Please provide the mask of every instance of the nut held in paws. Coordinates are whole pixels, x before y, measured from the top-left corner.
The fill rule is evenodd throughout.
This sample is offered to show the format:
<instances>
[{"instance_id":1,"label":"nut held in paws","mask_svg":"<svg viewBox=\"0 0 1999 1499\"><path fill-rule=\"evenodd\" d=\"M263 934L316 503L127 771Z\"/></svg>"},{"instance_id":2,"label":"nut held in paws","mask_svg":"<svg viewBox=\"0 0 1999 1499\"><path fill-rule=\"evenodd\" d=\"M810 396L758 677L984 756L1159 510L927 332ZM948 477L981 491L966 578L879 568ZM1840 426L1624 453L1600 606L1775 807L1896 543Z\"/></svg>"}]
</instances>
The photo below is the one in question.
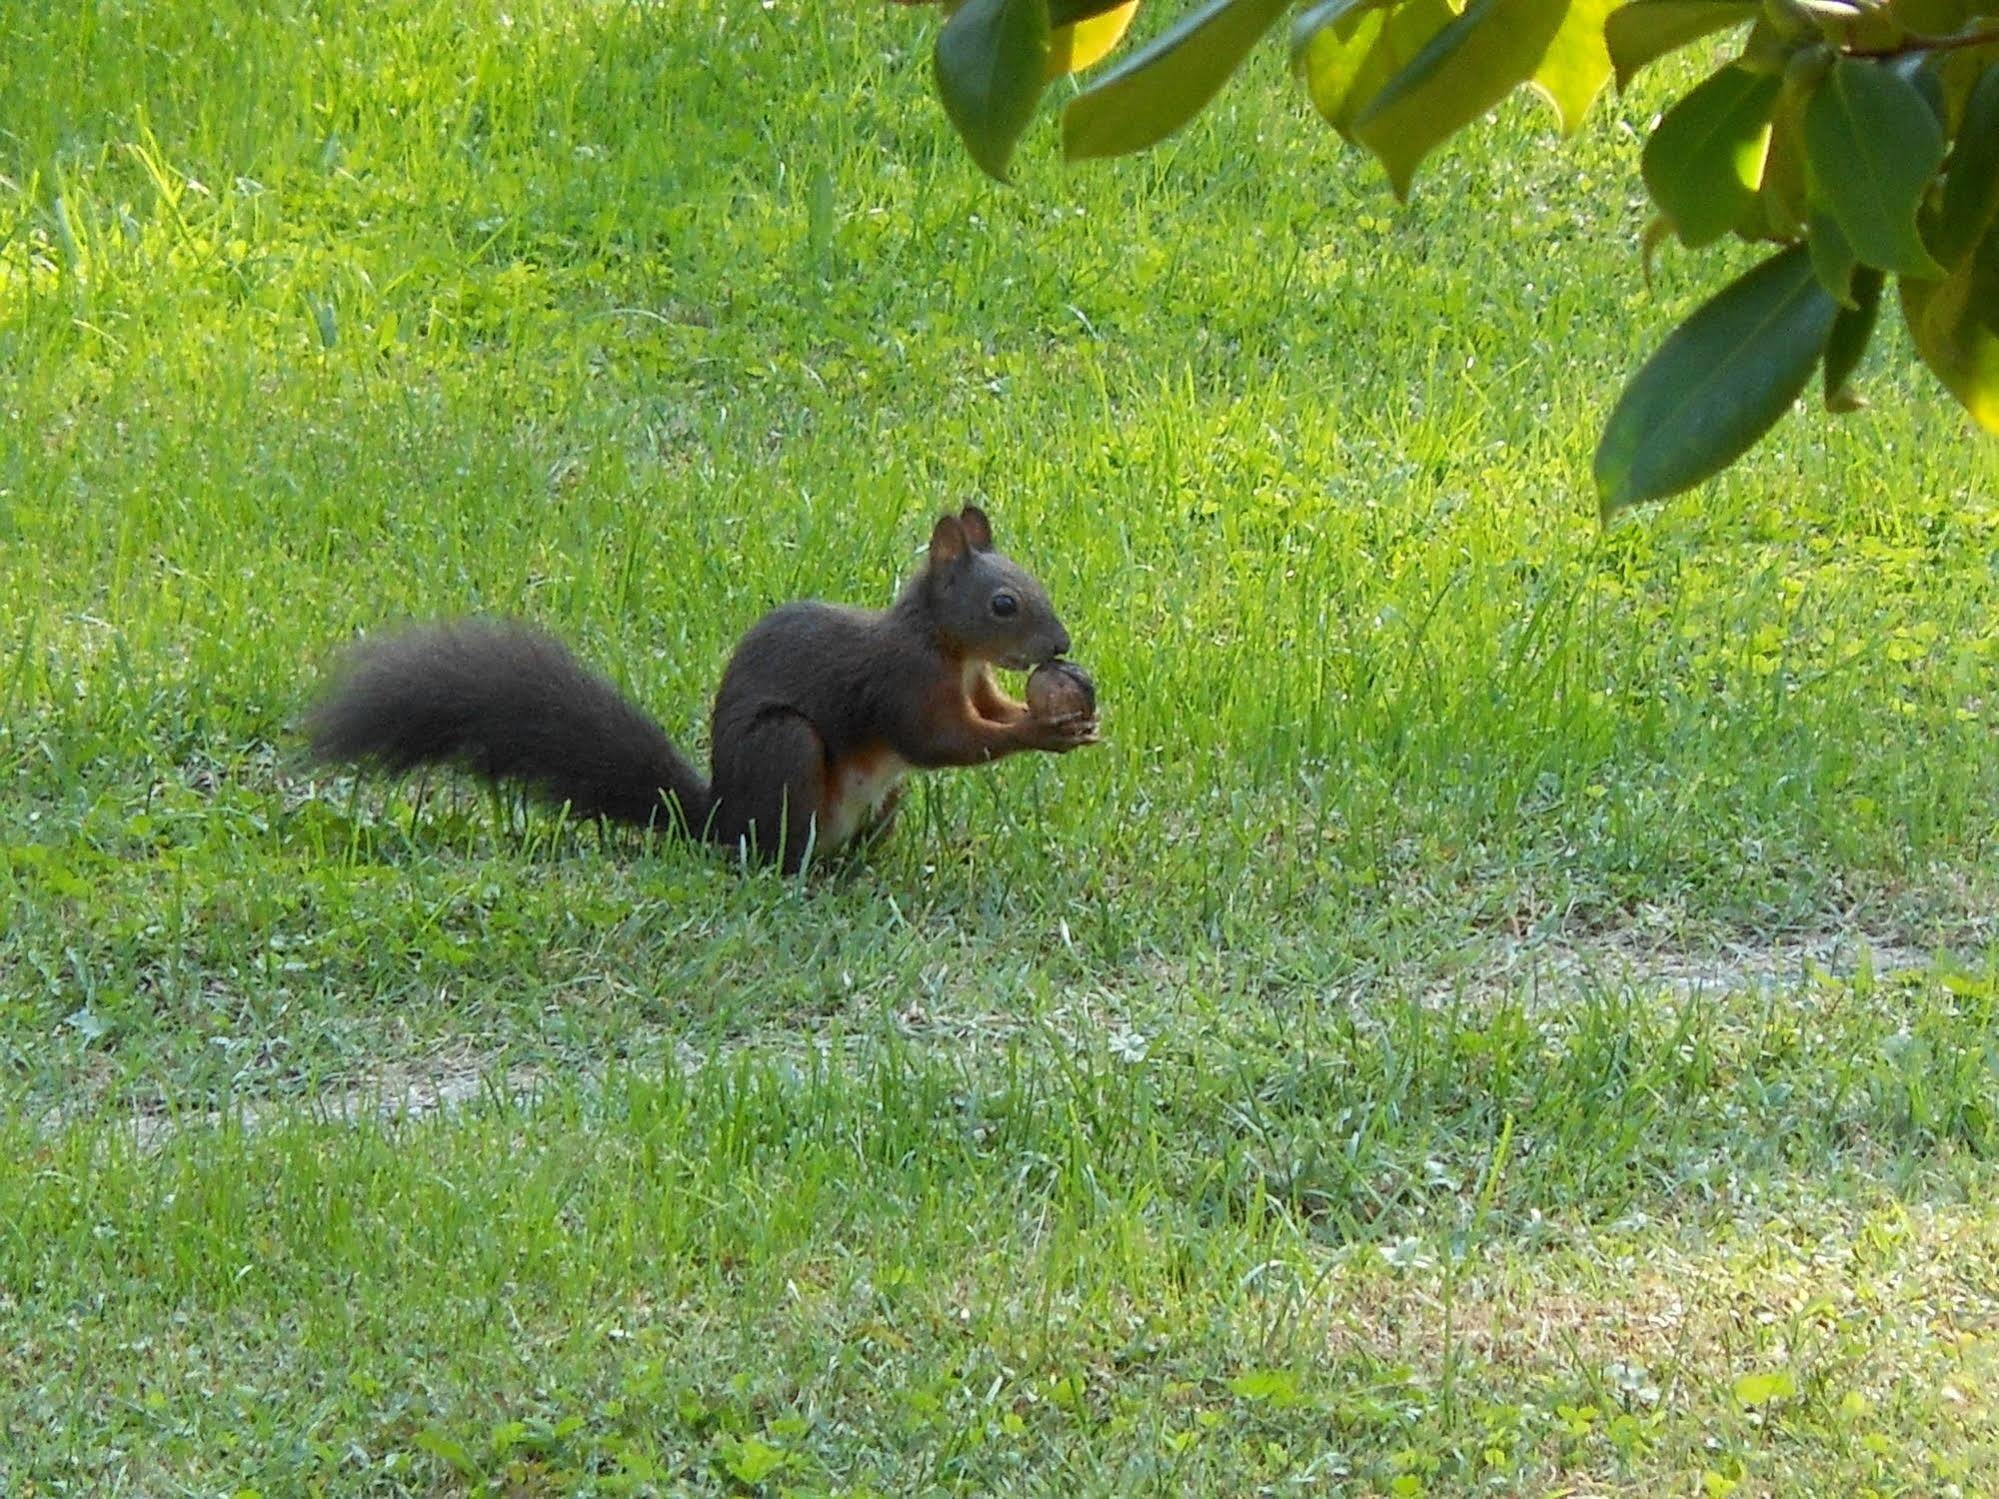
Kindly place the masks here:
<instances>
[{"instance_id":1,"label":"nut held in paws","mask_svg":"<svg viewBox=\"0 0 1999 1499\"><path fill-rule=\"evenodd\" d=\"M1067 661L1053 660L1036 667L1027 679L1026 694L1029 709L1036 719L1050 721L1077 714L1094 715L1096 704L1094 684L1082 669Z\"/></svg>"}]
</instances>

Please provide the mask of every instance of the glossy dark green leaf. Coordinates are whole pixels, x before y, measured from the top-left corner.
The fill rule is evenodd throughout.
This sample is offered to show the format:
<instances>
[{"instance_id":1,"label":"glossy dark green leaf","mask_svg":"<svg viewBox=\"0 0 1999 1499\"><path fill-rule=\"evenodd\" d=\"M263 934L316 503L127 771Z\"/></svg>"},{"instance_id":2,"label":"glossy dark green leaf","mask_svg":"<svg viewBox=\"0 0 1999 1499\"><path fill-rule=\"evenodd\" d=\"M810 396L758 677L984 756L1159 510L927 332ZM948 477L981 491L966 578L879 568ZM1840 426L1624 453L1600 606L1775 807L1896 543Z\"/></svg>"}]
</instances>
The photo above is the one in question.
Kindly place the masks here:
<instances>
[{"instance_id":1,"label":"glossy dark green leaf","mask_svg":"<svg viewBox=\"0 0 1999 1499\"><path fill-rule=\"evenodd\" d=\"M1944 86L1936 71L1930 65L1931 55L1919 52L1912 52L1889 60L1886 65L1893 74L1914 86L1941 127L1945 127L1949 116L1949 104Z\"/></svg>"},{"instance_id":2,"label":"glossy dark green leaf","mask_svg":"<svg viewBox=\"0 0 1999 1499\"><path fill-rule=\"evenodd\" d=\"M1851 285L1852 305L1840 308L1830 329L1823 358L1824 398L1828 411L1849 412L1864 404L1852 388L1852 377L1868 345L1877 323L1884 277L1880 271L1863 267L1853 275Z\"/></svg>"},{"instance_id":3,"label":"glossy dark green leaf","mask_svg":"<svg viewBox=\"0 0 1999 1499\"><path fill-rule=\"evenodd\" d=\"M1013 150L1030 121L1045 85L1050 32L1048 0L966 0L938 32L933 59L936 84L944 108L975 161L990 175L1003 181Z\"/></svg>"},{"instance_id":4,"label":"glossy dark green leaf","mask_svg":"<svg viewBox=\"0 0 1999 1499\"><path fill-rule=\"evenodd\" d=\"M1642 175L1653 198L1688 247L1702 246L1719 238L1738 223L1761 187L1771 130L1771 114L1781 88L1780 78L1728 65L1710 76L1668 110L1646 143L1641 159Z\"/></svg>"},{"instance_id":5,"label":"glossy dark green leaf","mask_svg":"<svg viewBox=\"0 0 1999 1499\"><path fill-rule=\"evenodd\" d=\"M1883 273L1871 267L1856 268L1851 281L1851 303L1840 308L1829 333L1823 358L1824 400L1828 410L1838 413L1851 412L1866 404L1853 389L1853 376L1876 328L1885 278Z\"/></svg>"},{"instance_id":6,"label":"glossy dark green leaf","mask_svg":"<svg viewBox=\"0 0 1999 1499\"><path fill-rule=\"evenodd\" d=\"M1635 0L1611 12L1604 24L1604 34L1619 90L1624 89L1639 70L1658 58L1714 32L1752 20L1760 11L1756 0Z\"/></svg>"},{"instance_id":7,"label":"glossy dark green leaf","mask_svg":"<svg viewBox=\"0 0 1999 1499\"><path fill-rule=\"evenodd\" d=\"M1852 287L1858 263L1852 248L1836 221L1822 213L1815 212L1809 217L1807 242L1815 274L1824 288L1844 307L1852 302Z\"/></svg>"},{"instance_id":8,"label":"glossy dark green leaf","mask_svg":"<svg viewBox=\"0 0 1999 1499\"><path fill-rule=\"evenodd\" d=\"M1608 421L1595 456L1594 470L1600 505L1605 516L1627 506L1670 496L1713 476L1754 444L1798 398L1819 361L1838 307L1814 276L1806 248L1800 245L1777 253L1726 287L1680 325L1628 383Z\"/></svg>"},{"instance_id":9,"label":"glossy dark green leaf","mask_svg":"<svg viewBox=\"0 0 1999 1499\"><path fill-rule=\"evenodd\" d=\"M1212 0L1111 67L1069 103L1063 115L1064 152L1071 159L1113 156L1143 149L1174 133L1207 104L1288 4L1290 0Z\"/></svg>"},{"instance_id":10,"label":"glossy dark green leaf","mask_svg":"<svg viewBox=\"0 0 1999 1499\"><path fill-rule=\"evenodd\" d=\"M1942 274L1917 232L1917 215L1922 199L1944 158L1944 141L1940 127L1918 88L1879 62L1843 57L1834 62L1806 103L1803 124L1812 202L1822 205L1838 223L1859 262L1907 276L1932 277Z\"/></svg>"},{"instance_id":11,"label":"glossy dark green leaf","mask_svg":"<svg viewBox=\"0 0 1999 1499\"><path fill-rule=\"evenodd\" d=\"M1398 197L1406 197L1417 164L1443 141L1486 112L1531 76L1568 13L1571 0L1474 0L1447 25L1360 111L1353 123L1353 135L1382 161Z\"/></svg>"},{"instance_id":12,"label":"glossy dark green leaf","mask_svg":"<svg viewBox=\"0 0 1999 1499\"><path fill-rule=\"evenodd\" d=\"M1999 215L1999 62L1987 66L1968 96L1944 186L1938 224L1938 254L1946 264L1955 265L1979 242Z\"/></svg>"}]
</instances>

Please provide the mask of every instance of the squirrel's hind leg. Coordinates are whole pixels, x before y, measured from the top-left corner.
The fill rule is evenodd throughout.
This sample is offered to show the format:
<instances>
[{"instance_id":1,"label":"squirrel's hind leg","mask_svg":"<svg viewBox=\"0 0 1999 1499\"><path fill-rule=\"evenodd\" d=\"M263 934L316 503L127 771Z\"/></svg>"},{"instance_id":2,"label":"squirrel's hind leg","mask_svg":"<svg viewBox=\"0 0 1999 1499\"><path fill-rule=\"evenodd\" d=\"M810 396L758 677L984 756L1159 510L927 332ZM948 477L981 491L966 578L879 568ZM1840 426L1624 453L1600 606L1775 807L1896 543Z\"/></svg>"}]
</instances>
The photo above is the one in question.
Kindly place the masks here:
<instances>
[{"instance_id":1,"label":"squirrel's hind leg","mask_svg":"<svg viewBox=\"0 0 1999 1499\"><path fill-rule=\"evenodd\" d=\"M746 839L759 858L780 861L786 873L797 872L818 837L827 809L827 757L824 741L809 720L794 712L780 710L764 713L731 738L725 750L719 743L714 765L712 837L725 845L736 846Z\"/></svg>"}]
</instances>

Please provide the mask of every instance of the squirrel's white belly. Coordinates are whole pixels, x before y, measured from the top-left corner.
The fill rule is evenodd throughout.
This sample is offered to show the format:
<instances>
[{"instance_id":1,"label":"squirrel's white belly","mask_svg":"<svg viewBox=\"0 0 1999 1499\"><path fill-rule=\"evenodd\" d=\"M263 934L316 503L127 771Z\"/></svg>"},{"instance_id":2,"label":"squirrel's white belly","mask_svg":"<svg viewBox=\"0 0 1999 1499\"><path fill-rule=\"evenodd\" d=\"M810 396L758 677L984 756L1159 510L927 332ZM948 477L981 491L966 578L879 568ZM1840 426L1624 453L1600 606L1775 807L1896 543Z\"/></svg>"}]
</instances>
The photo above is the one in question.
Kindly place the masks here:
<instances>
[{"instance_id":1,"label":"squirrel's white belly","mask_svg":"<svg viewBox=\"0 0 1999 1499\"><path fill-rule=\"evenodd\" d=\"M845 843L879 814L910 769L908 762L885 750L875 754L852 756L830 776L829 797L817 832L820 846L828 851Z\"/></svg>"}]
</instances>

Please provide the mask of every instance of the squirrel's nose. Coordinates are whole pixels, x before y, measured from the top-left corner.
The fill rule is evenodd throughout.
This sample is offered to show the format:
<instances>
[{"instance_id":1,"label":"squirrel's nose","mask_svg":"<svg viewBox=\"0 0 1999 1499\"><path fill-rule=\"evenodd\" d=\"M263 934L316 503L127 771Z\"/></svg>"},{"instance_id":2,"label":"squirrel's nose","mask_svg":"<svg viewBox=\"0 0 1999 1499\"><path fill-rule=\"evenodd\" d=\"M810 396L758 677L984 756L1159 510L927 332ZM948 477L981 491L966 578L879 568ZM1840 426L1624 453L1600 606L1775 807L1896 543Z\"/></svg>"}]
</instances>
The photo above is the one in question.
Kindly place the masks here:
<instances>
[{"instance_id":1,"label":"squirrel's nose","mask_svg":"<svg viewBox=\"0 0 1999 1499\"><path fill-rule=\"evenodd\" d=\"M1070 637L1065 628L1057 623L1053 636L1053 656L1064 656L1069 652L1071 645Z\"/></svg>"}]
</instances>

